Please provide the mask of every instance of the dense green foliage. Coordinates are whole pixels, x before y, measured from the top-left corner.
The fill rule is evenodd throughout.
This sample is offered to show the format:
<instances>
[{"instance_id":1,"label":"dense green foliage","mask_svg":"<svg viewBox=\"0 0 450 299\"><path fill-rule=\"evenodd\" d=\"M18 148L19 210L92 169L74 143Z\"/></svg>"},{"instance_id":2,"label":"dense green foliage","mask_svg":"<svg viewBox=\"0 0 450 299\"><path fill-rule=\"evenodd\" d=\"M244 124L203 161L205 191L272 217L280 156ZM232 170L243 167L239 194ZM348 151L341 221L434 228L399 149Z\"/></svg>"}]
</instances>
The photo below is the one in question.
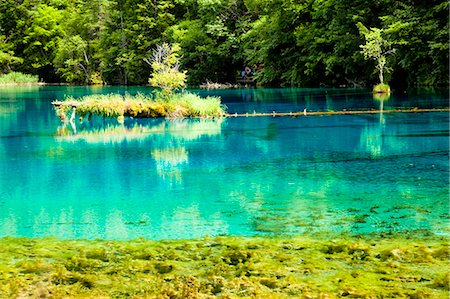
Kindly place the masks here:
<instances>
[{"instance_id":1,"label":"dense green foliage","mask_svg":"<svg viewBox=\"0 0 450 299\"><path fill-rule=\"evenodd\" d=\"M106 117L117 117L122 121L124 116L128 116L141 118L158 117L176 118L191 117L222 117L225 113L225 108L218 97L210 97L202 98L196 94L188 93L180 93L162 96L159 92L154 96L149 96L141 94L137 94L136 96L115 94L103 95L92 95L86 96L76 99L72 97L68 97L63 101L55 101L56 111L61 120L66 121L69 114L73 106L76 106L76 113L82 118L90 114L94 114Z\"/></svg>"},{"instance_id":2,"label":"dense green foliage","mask_svg":"<svg viewBox=\"0 0 450 299\"><path fill-rule=\"evenodd\" d=\"M448 298L449 284L449 249L445 238L430 237L425 239L410 238L402 236L363 238L344 236L332 239L316 237L290 238L249 238L221 237L196 240L155 241L140 239L128 242L112 241L68 241L49 239L0 238L0 298L236 298Z\"/></svg>"},{"instance_id":3,"label":"dense green foliage","mask_svg":"<svg viewBox=\"0 0 450 299\"><path fill-rule=\"evenodd\" d=\"M448 25L449 3L443 0L384 0L372 2L357 0L164 0L157 1L142 0L1 0L0 5L0 73L15 71L36 74L46 82L63 81L77 83L146 84L152 71L145 62L157 44L178 43L181 47L182 69L187 70L189 85L207 82L233 82L244 66L258 67L255 78L259 84L274 85L313 86L370 85L378 81L378 73L374 72L376 61L365 62L360 46L365 43L364 36L360 35L357 24L361 23L368 28L382 28L385 39L396 49L395 54L385 57L392 71L384 80L395 85L448 85L449 58Z\"/></svg>"}]
</instances>

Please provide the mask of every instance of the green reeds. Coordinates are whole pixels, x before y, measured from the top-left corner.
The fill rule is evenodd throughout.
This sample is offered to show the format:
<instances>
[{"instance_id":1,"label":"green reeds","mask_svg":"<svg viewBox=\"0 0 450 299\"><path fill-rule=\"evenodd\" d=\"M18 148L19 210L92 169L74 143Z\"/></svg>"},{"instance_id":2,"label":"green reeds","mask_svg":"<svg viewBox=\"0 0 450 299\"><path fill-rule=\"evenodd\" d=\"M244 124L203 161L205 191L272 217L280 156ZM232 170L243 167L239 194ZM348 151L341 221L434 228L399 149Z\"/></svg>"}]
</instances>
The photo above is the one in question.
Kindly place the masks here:
<instances>
[{"instance_id":1,"label":"green reeds","mask_svg":"<svg viewBox=\"0 0 450 299\"><path fill-rule=\"evenodd\" d=\"M165 97L158 94L151 96L142 94L138 94L134 96L128 95L111 94L105 95L92 95L86 96L76 99L72 97L67 97L62 101L54 101L52 105L55 105L57 114L64 120L72 108L76 107L76 113L82 118L90 114L99 115L105 117L120 117L127 116L139 118L150 118L163 117L172 118L195 117L222 117L225 113L225 107L221 103L219 97L210 97L202 98L195 94L189 93L181 93Z\"/></svg>"},{"instance_id":2,"label":"green reeds","mask_svg":"<svg viewBox=\"0 0 450 299\"><path fill-rule=\"evenodd\" d=\"M37 75L33 75L25 74L18 72L11 72L9 73L0 75L0 85L6 85L27 84L37 84L39 80Z\"/></svg>"}]
</instances>

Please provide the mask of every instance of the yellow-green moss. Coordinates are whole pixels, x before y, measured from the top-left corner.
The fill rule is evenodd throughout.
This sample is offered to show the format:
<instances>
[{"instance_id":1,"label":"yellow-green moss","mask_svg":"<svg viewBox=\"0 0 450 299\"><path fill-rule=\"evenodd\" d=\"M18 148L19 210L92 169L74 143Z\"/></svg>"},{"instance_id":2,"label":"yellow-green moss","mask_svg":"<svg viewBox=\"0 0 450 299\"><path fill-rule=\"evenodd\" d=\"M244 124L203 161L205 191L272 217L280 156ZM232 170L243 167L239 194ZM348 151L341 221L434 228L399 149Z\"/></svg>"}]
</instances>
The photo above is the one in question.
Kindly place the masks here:
<instances>
[{"instance_id":1,"label":"yellow-green moss","mask_svg":"<svg viewBox=\"0 0 450 299\"><path fill-rule=\"evenodd\" d=\"M129 241L67 241L55 239L0 238L0 298L211 298L337 298L341 297L358 298L449 298L449 247L445 238L433 237L415 239L410 236L372 237L340 237L333 239L305 237L282 238L242 237L222 237L175 241L155 241L140 239Z\"/></svg>"}]
</instances>

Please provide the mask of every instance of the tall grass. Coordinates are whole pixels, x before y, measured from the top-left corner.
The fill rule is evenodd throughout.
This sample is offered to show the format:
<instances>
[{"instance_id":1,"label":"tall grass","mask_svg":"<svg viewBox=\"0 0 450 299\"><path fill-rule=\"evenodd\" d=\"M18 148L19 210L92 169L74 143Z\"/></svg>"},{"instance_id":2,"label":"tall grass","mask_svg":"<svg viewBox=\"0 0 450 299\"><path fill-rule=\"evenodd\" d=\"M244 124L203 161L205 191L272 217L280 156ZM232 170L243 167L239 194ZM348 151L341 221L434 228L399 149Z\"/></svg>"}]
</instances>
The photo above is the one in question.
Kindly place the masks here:
<instances>
[{"instance_id":1,"label":"tall grass","mask_svg":"<svg viewBox=\"0 0 450 299\"><path fill-rule=\"evenodd\" d=\"M0 75L0 84L4 85L8 84L34 84L38 83L39 80L37 75L33 75L25 74L18 72L11 72L9 73Z\"/></svg>"},{"instance_id":2,"label":"tall grass","mask_svg":"<svg viewBox=\"0 0 450 299\"><path fill-rule=\"evenodd\" d=\"M163 117L172 118L195 117L219 117L225 115L225 106L221 104L220 98L216 97L210 97L202 98L195 94L189 93L173 94L168 97L164 97L159 94L151 95L138 94L134 96L128 95L111 94L105 95L92 95L86 96L76 99L73 97L67 97L62 101L56 101L52 103L56 106L56 111L62 120L66 118L72 107L76 106L76 113L82 117L90 114L94 114L106 117L117 117L128 116L140 118L148 118Z\"/></svg>"}]
</instances>

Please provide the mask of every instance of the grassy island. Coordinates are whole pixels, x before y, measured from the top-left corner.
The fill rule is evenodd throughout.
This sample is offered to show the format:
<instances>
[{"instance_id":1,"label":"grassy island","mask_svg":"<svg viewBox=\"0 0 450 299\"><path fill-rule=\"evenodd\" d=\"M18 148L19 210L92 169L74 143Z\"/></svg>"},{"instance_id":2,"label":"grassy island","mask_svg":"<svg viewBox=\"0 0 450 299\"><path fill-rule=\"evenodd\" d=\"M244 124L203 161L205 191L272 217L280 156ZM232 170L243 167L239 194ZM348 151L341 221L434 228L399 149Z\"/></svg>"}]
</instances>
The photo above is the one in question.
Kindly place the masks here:
<instances>
[{"instance_id":1,"label":"grassy island","mask_svg":"<svg viewBox=\"0 0 450 299\"><path fill-rule=\"evenodd\" d=\"M4 74L0 74L0 86L4 86L23 85L34 85L39 84L39 80L38 76L34 75L25 74L18 72L9 72L11 73Z\"/></svg>"},{"instance_id":2,"label":"grassy island","mask_svg":"<svg viewBox=\"0 0 450 299\"><path fill-rule=\"evenodd\" d=\"M178 52L180 49L178 45L163 44L158 46L153 51L151 58L144 60L154 69L149 80L150 85L159 88L149 96L138 93L136 96L114 94L104 95L94 95L86 96L76 99L72 97L68 97L63 101L54 101L52 104L56 107L56 111L61 120L66 121L68 113L72 110L71 120L73 120L75 113L79 114L81 119L86 115L95 114L106 117L117 117L119 122L123 122L125 116L140 118L153 118L160 117L173 118L196 117L220 117L225 115L225 106L222 105L219 97L210 97L202 98L196 94L184 92L175 92L175 91L186 86L186 71L180 71L179 66L180 66Z\"/></svg>"},{"instance_id":3,"label":"grassy island","mask_svg":"<svg viewBox=\"0 0 450 299\"><path fill-rule=\"evenodd\" d=\"M341 297L356 298L449 298L449 247L445 237L430 236L423 239L406 235L396 236L374 236L370 237L342 236L335 238L307 237L278 238L260 237L218 237L193 240L153 241L142 239L127 241L65 241L56 239L0 238L0 298L211 298L337 298Z\"/></svg>"},{"instance_id":4,"label":"grassy island","mask_svg":"<svg viewBox=\"0 0 450 299\"><path fill-rule=\"evenodd\" d=\"M390 86L386 84L381 83L376 85L373 88L373 93L376 94L390 94Z\"/></svg>"},{"instance_id":5,"label":"grassy island","mask_svg":"<svg viewBox=\"0 0 450 299\"><path fill-rule=\"evenodd\" d=\"M140 118L146 118L163 117L172 118L195 117L219 117L225 115L225 106L221 104L220 98L216 97L210 97L202 98L195 94L189 93L177 93L166 97L158 96L151 96L140 94L135 96L114 94L104 95L92 95L86 96L76 99L72 97L68 97L63 101L54 101L52 104L56 107L56 111L61 120L66 120L72 108L76 108L76 113L82 118L87 115L94 114L106 117L118 117L119 120L125 116Z\"/></svg>"}]
</instances>

